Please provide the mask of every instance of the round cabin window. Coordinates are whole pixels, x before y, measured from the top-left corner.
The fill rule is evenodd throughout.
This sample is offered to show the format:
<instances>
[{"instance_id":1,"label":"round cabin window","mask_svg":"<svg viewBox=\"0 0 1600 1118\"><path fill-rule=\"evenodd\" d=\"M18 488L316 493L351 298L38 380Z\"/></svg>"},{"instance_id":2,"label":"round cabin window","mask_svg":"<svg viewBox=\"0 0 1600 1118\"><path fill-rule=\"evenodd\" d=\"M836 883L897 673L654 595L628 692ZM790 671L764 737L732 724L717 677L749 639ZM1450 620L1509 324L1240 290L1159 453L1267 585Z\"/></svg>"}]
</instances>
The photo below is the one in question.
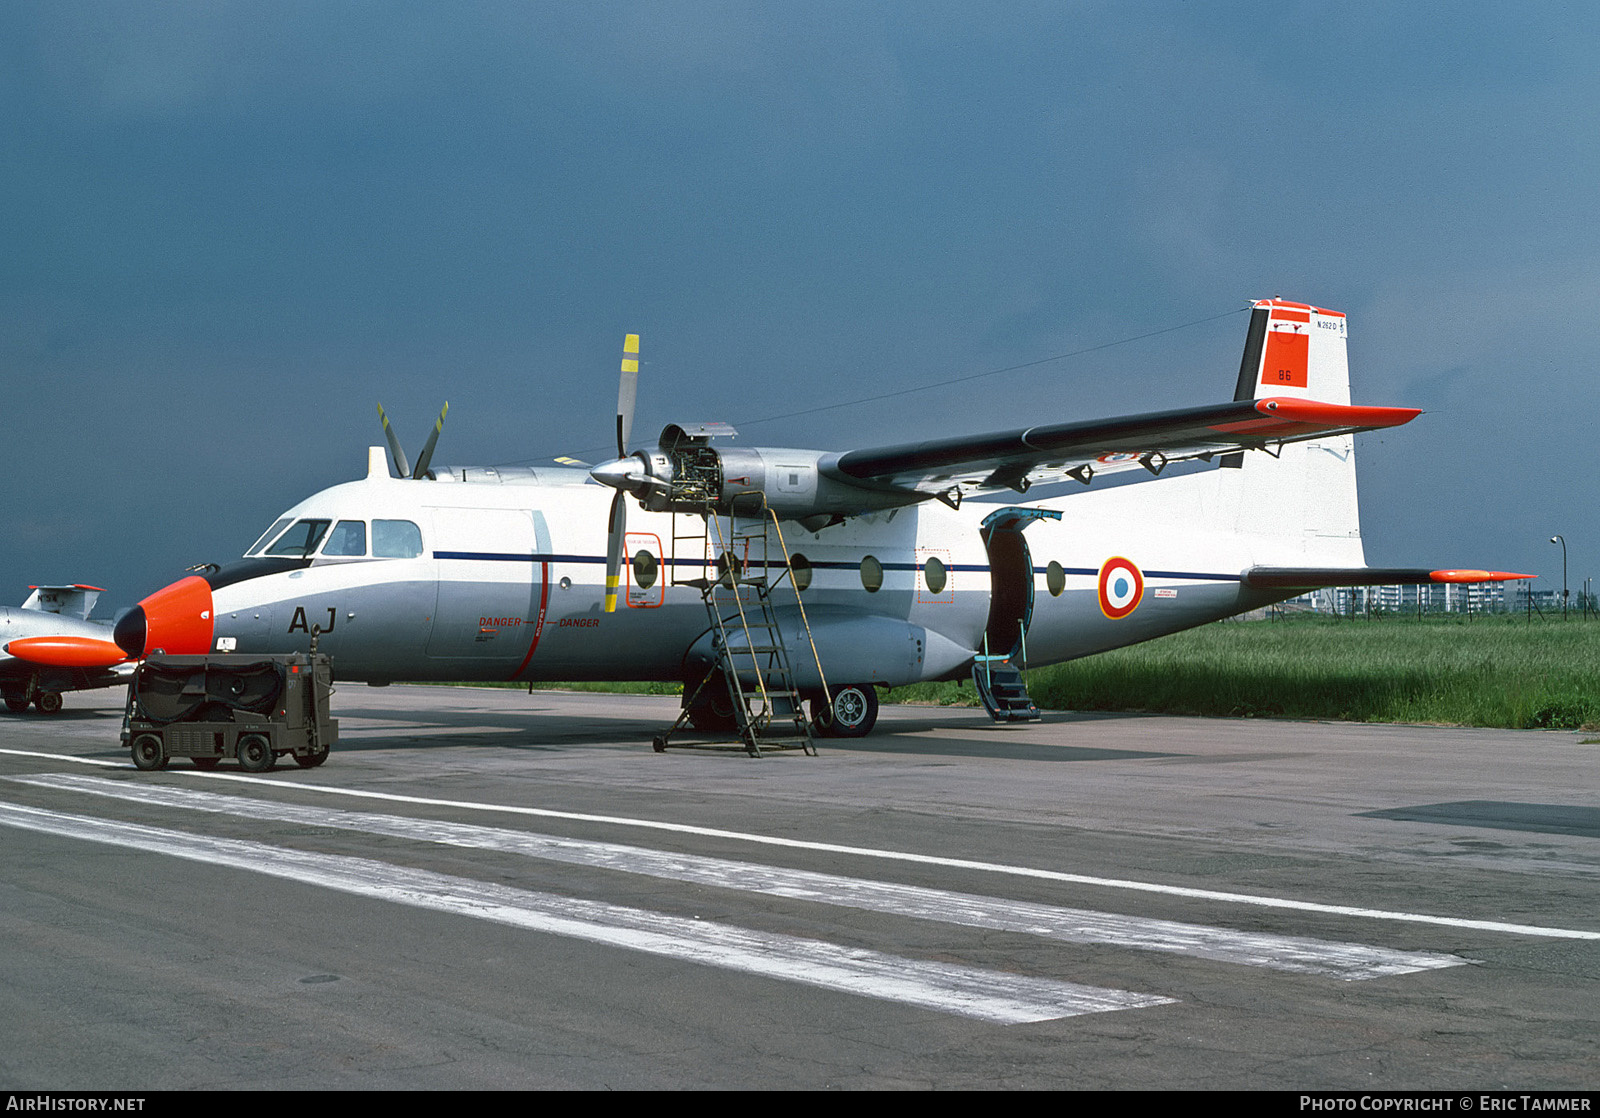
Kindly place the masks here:
<instances>
[{"instance_id":1,"label":"round cabin window","mask_svg":"<svg viewBox=\"0 0 1600 1118\"><path fill-rule=\"evenodd\" d=\"M795 589L801 592L805 591L810 586L812 579L812 568L810 562L803 554L795 553L790 558L791 575Z\"/></svg>"},{"instance_id":2,"label":"round cabin window","mask_svg":"<svg viewBox=\"0 0 1600 1118\"><path fill-rule=\"evenodd\" d=\"M860 565L860 575L863 587L870 593L879 591L883 584L883 569L881 564L875 557L868 555L863 558Z\"/></svg>"},{"instance_id":3,"label":"round cabin window","mask_svg":"<svg viewBox=\"0 0 1600 1118\"><path fill-rule=\"evenodd\" d=\"M923 567L923 575L926 587L931 594L938 595L943 591L947 583L947 572L945 566L939 558L930 556L926 561Z\"/></svg>"},{"instance_id":4,"label":"round cabin window","mask_svg":"<svg viewBox=\"0 0 1600 1118\"><path fill-rule=\"evenodd\" d=\"M641 589L649 589L655 584L658 574L658 562L655 556L647 550L641 549L633 556L632 565L635 584Z\"/></svg>"},{"instance_id":5,"label":"round cabin window","mask_svg":"<svg viewBox=\"0 0 1600 1118\"><path fill-rule=\"evenodd\" d=\"M1049 592L1053 597L1058 597L1063 593L1065 585L1065 571L1059 562L1051 561L1048 565L1046 573L1046 581Z\"/></svg>"}]
</instances>

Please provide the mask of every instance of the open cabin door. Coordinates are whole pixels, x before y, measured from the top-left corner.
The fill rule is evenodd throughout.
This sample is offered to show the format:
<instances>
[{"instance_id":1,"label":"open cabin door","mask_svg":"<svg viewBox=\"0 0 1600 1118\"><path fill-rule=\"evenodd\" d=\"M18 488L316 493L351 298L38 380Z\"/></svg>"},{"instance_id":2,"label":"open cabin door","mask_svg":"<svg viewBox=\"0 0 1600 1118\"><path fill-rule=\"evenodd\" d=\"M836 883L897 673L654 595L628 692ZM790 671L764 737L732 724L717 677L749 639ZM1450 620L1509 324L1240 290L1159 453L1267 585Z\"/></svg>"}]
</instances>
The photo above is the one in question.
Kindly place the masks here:
<instances>
[{"instance_id":1,"label":"open cabin door","mask_svg":"<svg viewBox=\"0 0 1600 1118\"><path fill-rule=\"evenodd\" d=\"M1039 519L1061 519L1060 511L1007 507L992 513L982 521L981 532L988 555L991 580L990 608L985 630L987 654L1008 658L1022 653L1026 629L1031 619L1034 591L1034 577L1031 556L1023 534L1028 525Z\"/></svg>"},{"instance_id":2,"label":"open cabin door","mask_svg":"<svg viewBox=\"0 0 1600 1118\"><path fill-rule=\"evenodd\" d=\"M973 664L973 681L988 712L997 721L1038 720L1040 712L1029 696L1020 669L1025 663L1025 639L1033 608L1034 578L1031 556L1023 534L1028 525L1041 518L1061 519L1060 511L1007 507L990 514L982 522L981 531L988 555L991 579L991 596L983 648Z\"/></svg>"}]
</instances>

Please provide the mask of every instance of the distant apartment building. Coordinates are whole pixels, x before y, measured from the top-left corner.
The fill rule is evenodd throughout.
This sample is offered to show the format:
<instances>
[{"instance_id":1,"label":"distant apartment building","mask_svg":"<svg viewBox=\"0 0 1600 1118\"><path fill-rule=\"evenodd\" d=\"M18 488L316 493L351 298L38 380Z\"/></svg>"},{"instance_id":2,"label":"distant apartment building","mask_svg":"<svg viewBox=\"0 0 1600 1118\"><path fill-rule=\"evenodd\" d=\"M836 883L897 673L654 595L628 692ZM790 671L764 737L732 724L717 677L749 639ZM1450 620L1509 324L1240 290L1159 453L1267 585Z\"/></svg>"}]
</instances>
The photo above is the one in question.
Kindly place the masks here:
<instances>
[{"instance_id":1,"label":"distant apartment building","mask_svg":"<svg viewBox=\"0 0 1600 1118\"><path fill-rule=\"evenodd\" d=\"M1302 611L1349 616L1373 612L1436 613L1486 613L1528 609L1527 595L1532 592L1535 609L1560 611L1560 591L1531 590L1522 582L1508 595L1505 583L1489 583L1437 583L1422 585L1395 585L1320 589L1286 601L1278 608L1291 612Z\"/></svg>"}]
</instances>

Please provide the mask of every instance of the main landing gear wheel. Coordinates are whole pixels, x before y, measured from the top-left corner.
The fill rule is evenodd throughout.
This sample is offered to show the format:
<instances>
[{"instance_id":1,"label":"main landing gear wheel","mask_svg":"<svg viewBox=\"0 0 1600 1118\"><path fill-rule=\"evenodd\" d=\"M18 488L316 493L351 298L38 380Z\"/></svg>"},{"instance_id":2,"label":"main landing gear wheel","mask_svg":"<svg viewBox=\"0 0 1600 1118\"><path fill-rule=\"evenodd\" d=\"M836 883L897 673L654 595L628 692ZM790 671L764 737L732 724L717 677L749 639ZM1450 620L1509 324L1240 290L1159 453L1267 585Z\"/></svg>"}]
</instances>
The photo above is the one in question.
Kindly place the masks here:
<instances>
[{"instance_id":1,"label":"main landing gear wheel","mask_svg":"<svg viewBox=\"0 0 1600 1118\"><path fill-rule=\"evenodd\" d=\"M36 708L40 713L53 715L59 713L63 706L63 700L60 692L50 691L39 691L34 700Z\"/></svg>"},{"instance_id":2,"label":"main landing gear wheel","mask_svg":"<svg viewBox=\"0 0 1600 1118\"><path fill-rule=\"evenodd\" d=\"M13 713L25 712L30 704L29 696L9 693L4 696L5 706Z\"/></svg>"},{"instance_id":3,"label":"main landing gear wheel","mask_svg":"<svg viewBox=\"0 0 1600 1118\"><path fill-rule=\"evenodd\" d=\"M162 740L159 735L148 733L136 736L131 744L132 760L136 767L143 771L156 771L165 767L168 759Z\"/></svg>"},{"instance_id":4,"label":"main landing gear wheel","mask_svg":"<svg viewBox=\"0 0 1600 1118\"><path fill-rule=\"evenodd\" d=\"M237 744L237 756L241 768L250 773L263 773L271 770L275 763L275 757L268 740L260 734L248 734L240 737Z\"/></svg>"},{"instance_id":5,"label":"main landing gear wheel","mask_svg":"<svg viewBox=\"0 0 1600 1118\"><path fill-rule=\"evenodd\" d=\"M832 703L829 707L819 695L812 700L813 723L817 732L824 737L854 738L866 736L873 729L879 710L879 699L875 688L870 685L843 685L832 688Z\"/></svg>"},{"instance_id":6,"label":"main landing gear wheel","mask_svg":"<svg viewBox=\"0 0 1600 1118\"><path fill-rule=\"evenodd\" d=\"M723 733L738 729L738 720L734 711L734 702L722 677L706 681L689 710L689 722L698 732Z\"/></svg>"}]
</instances>

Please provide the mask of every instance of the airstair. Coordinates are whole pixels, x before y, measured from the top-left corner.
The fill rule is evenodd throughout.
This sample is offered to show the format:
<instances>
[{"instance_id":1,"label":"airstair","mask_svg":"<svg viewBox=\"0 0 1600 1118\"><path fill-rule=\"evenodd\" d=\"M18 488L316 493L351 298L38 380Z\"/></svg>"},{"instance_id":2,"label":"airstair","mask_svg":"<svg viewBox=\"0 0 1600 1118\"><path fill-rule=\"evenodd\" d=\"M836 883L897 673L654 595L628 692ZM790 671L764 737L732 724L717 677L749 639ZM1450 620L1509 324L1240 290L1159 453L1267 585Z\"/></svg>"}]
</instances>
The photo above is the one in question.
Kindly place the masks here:
<instances>
[{"instance_id":1,"label":"airstair","mask_svg":"<svg viewBox=\"0 0 1600 1118\"><path fill-rule=\"evenodd\" d=\"M985 637L984 652L975 658L972 673L975 688L992 719L998 722L1042 720L1041 712L1028 694L1024 673L1012 657L1018 657L1025 664L1025 636L1015 653L1008 655L990 655Z\"/></svg>"},{"instance_id":2,"label":"airstair","mask_svg":"<svg viewBox=\"0 0 1600 1118\"><path fill-rule=\"evenodd\" d=\"M799 749L812 756L816 753L811 723L804 710L774 596L788 598L778 588L787 581L826 702L832 703L777 516L763 502L758 513L720 518L708 507L700 513L674 513L670 585L688 585L700 589L710 625L714 665L683 704L683 709L673 726L653 740L653 748L742 748L754 758L766 751ZM732 726L738 733L738 742L673 741L698 710L706 710L722 688L731 704ZM679 517L688 522L688 531L679 534ZM679 573L699 569L697 577L682 578Z\"/></svg>"},{"instance_id":3,"label":"airstair","mask_svg":"<svg viewBox=\"0 0 1600 1118\"><path fill-rule=\"evenodd\" d=\"M1060 511L1039 508L1005 507L992 512L982 520L982 536L991 566L990 614L985 627L980 653L973 662L972 679L985 708L993 719L1001 722L1041 720L1041 712L1028 694L1024 675L1027 659L1027 629L1032 613L1034 569L1023 534L1028 525L1042 519L1061 519ZM1008 649L1004 654L996 654L996 649Z\"/></svg>"}]
</instances>

